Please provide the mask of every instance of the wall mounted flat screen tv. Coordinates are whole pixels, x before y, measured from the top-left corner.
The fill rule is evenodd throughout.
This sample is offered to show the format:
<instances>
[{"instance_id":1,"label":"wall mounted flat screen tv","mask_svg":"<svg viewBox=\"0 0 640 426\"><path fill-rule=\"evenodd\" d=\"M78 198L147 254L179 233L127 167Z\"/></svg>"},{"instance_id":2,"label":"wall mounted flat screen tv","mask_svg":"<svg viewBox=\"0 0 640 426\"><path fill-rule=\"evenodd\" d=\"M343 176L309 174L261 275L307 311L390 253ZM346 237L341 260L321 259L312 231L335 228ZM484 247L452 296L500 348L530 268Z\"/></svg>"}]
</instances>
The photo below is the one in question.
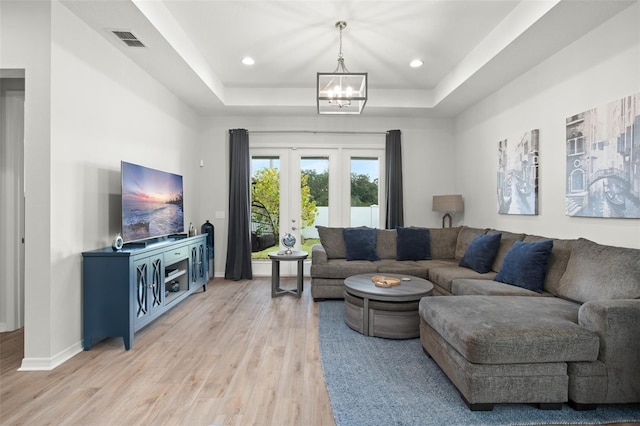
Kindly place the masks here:
<instances>
[{"instance_id":1,"label":"wall mounted flat screen tv","mask_svg":"<svg viewBox=\"0 0 640 426\"><path fill-rule=\"evenodd\" d=\"M183 191L183 176L166 172L122 161L121 165L122 187L122 237L125 242L141 240L184 232Z\"/></svg>"}]
</instances>

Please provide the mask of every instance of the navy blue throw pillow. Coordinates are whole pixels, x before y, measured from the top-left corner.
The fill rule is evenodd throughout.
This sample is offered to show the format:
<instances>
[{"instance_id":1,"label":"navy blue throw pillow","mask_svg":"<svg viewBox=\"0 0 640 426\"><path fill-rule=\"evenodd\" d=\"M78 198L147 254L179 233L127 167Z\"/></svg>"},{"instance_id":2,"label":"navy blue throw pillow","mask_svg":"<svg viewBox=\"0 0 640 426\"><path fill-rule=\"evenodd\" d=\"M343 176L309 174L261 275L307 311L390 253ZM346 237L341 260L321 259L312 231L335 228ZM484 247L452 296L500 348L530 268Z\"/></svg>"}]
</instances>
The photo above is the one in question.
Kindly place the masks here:
<instances>
[{"instance_id":1,"label":"navy blue throw pillow","mask_svg":"<svg viewBox=\"0 0 640 426\"><path fill-rule=\"evenodd\" d=\"M425 228L411 227L396 227L397 237L397 248L396 259L400 261L409 260L431 260L430 236L429 229Z\"/></svg>"},{"instance_id":2,"label":"navy blue throw pillow","mask_svg":"<svg viewBox=\"0 0 640 426\"><path fill-rule=\"evenodd\" d=\"M543 241L526 243L521 241L516 241L506 254L501 269L493 280L513 285L537 292L541 294L547 270L548 259L553 247L553 240L545 240Z\"/></svg>"},{"instance_id":3,"label":"navy blue throw pillow","mask_svg":"<svg viewBox=\"0 0 640 426\"><path fill-rule=\"evenodd\" d=\"M343 228L343 235L346 251L346 258L348 261L357 260L371 260L369 261L379 260L376 250L377 229L372 228L361 227L357 228Z\"/></svg>"},{"instance_id":4,"label":"navy blue throw pillow","mask_svg":"<svg viewBox=\"0 0 640 426\"><path fill-rule=\"evenodd\" d=\"M486 273L490 272L500 246L501 233L491 234L479 235L470 242L459 264L459 265L473 270L479 273Z\"/></svg>"}]
</instances>

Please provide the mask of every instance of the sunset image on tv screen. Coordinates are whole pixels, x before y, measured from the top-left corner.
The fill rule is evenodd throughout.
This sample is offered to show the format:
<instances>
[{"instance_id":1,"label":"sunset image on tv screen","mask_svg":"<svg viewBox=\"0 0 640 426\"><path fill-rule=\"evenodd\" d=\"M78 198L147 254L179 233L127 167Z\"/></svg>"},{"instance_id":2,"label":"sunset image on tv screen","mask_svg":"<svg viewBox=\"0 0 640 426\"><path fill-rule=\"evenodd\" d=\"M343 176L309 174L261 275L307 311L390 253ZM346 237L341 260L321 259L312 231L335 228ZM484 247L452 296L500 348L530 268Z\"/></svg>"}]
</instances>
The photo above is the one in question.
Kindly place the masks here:
<instances>
[{"instance_id":1,"label":"sunset image on tv screen","mask_svg":"<svg viewBox=\"0 0 640 426\"><path fill-rule=\"evenodd\" d=\"M122 236L125 242L184 232L183 194L183 180L182 176L129 163L122 161Z\"/></svg>"}]
</instances>

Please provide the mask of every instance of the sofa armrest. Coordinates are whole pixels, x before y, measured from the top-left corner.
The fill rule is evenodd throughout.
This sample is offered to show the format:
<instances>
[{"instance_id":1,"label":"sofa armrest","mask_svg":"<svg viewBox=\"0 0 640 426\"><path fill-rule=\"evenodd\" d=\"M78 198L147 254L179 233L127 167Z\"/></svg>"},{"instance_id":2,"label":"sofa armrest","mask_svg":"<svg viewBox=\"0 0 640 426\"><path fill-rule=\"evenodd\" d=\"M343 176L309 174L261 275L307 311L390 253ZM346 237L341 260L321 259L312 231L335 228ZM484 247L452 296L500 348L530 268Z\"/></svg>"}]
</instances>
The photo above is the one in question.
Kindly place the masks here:
<instances>
[{"instance_id":1,"label":"sofa armrest","mask_svg":"<svg viewBox=\"0 0 640 426\"><path fill-rule=\"evenodd\" d=\"M328 261L328 259L326 251L322 245L320 244L316 244L312 246L312 264L318 265L319 264L326 264Z\"/></svg>"},{"instance_id":2,"label":"sofa armrest","mask_svg":"<svg viewBox=\"0 0 640 426\"><path fill-rule=\"evenodd\" d=\"M607 401L616 402L636 402L640 400L640 299L610 299L585 302L578 312L578 321L580 325L597 334L600 340L599 355L598 359L606 365L607 375Z\"/></svg>"}]
</instances>

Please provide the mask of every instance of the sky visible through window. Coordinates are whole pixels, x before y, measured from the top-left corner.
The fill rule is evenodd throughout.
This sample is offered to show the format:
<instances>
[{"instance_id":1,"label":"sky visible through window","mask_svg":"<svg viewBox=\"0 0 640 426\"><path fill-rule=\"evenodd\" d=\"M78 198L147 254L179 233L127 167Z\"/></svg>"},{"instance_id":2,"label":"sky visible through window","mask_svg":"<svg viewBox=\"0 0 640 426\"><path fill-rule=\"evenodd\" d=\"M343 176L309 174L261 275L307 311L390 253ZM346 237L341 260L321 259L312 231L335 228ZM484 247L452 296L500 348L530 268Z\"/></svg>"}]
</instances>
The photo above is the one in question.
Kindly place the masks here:
<instances>
[{"instance_id":1,"label":"sky visible through window","mask_svg":"<svg viewBox=\"0 0 640 426\"><path fill-rule=\"evenodd\" d=\"M379 166L377 158L356 158L354 157L351 162L351 173L366 175L368 175L371 181L375 179L379 178ZM319 173L327 172L328 163L326 158L303 158L301 162L301 170L315 170ZM260 169L274 167L280 169L280 161L278 157L268 158L253 157L252 160L252 176Z\"/></svg>"}]
</instances>

